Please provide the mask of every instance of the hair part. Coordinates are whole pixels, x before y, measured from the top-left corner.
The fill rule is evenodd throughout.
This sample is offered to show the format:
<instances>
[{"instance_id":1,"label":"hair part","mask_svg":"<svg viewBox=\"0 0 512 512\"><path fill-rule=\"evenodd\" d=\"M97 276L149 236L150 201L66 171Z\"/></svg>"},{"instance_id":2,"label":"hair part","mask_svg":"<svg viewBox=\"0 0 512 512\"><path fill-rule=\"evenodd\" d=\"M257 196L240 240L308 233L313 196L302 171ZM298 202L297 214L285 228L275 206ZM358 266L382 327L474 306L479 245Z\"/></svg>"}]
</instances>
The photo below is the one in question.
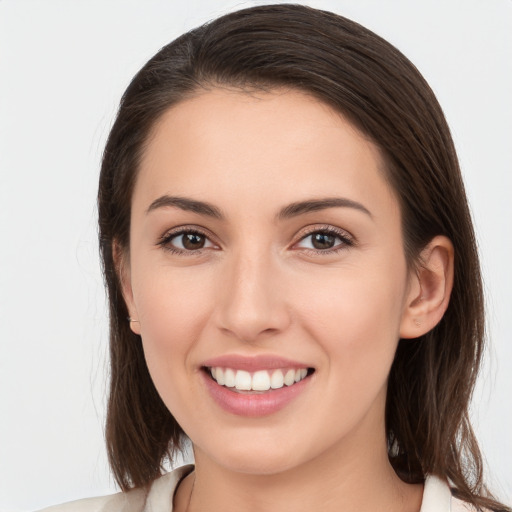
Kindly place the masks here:
<instances>
[{"instance_id":1,"label":"hair part","mask_svg":"<svg viewBox=\"0 0 512 512\"><path fill-rule=\"evenodd\" d=\"M431 332L415 340L400 340L390 374L386 407L386 424L390 461L398 475L406 482L422 482L428 473L450 480L457 496L478 507L509 511L492 498L482 482L482 460L469 418L468 410L484 347L484 317L482 284L472 223L454 145L444 115L430 87L412 63L391 44L355 22L329 12L290 4L255 7L234 12L190 31L160 50L134 77L123 97L103 155L98 198L100 247L110 306L110 345L111 375L106 431L109 458L114 476L122 489L146 485L161 474L163 462L181 448L183 432L158 395L148 371L139 337L131 332L113 256L114 243L128 252L131 200L141 158L153 127L169 108L206 88L227 87L249 91L287 88L306 92L339 112L380 148L386 165L384 173L397 197L401 208L404 249L409 265L417 264L420 252L435 235L446 235L455 248L455 277L450 303L442 320Z\"/></svg>"}]
</instances>

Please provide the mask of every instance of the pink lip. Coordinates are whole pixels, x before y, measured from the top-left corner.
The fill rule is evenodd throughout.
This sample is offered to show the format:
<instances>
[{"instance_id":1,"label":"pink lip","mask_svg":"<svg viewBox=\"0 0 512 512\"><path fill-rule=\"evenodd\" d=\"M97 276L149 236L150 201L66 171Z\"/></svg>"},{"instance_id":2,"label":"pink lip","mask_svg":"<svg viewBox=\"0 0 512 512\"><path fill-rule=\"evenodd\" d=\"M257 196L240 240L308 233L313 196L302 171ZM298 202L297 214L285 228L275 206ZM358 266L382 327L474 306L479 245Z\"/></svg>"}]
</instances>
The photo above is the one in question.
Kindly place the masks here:
<instances>
[{"instance_id":1,"label":"pink lip","mask_svg":"<svg viewBox=\"0 0 512 512\"><path fill-rule=\"evenodd\" d=\"M208 367L217 367L237 369L252 372L269 369L297 369L306 368L310 367L306 364L277 356L271 355L247 356L233 354L231 355L225 355L213 358L203 362L201 366Z\"/></svg>"},{"instance_id":2,"label":"pink lip","mask_svg":"<svg viewBox=\"0 0 512 512\"><path fill-rule=\"evenodd\" d=\"M310 376L291 386L256 394L237 393L230 388L220 385L205 372L201 372L205 384L208 391L216 403L223 409L228 412L239 416L252 417L258 417L272 414L282 409L304 391L309 384L311 380Z\"/></svg>"},{"instance_id":3,"label":"pink lip","mask_svg":"<svg viewBox=\"0 0 512 512\"><path fill-rule=\"evenodd\" d=\"M312 379L310 375L291 386L285 386L279 389L272 389L265 392L252 393L248 392L240 393L219 384L210 376L207 370L200 372L205 386L213 400L224 410L234 415L249 417L259 417L269 415L277 412L285 407L293 400L306 390ZM209 359L203 363L202 367L217 367L237 369L253 372L266 369L282 369L291 368L295 369L308 368L306 364L280 357L266 355L250 357L235 355L228 355Z\"/></svg>"}]
</instances>

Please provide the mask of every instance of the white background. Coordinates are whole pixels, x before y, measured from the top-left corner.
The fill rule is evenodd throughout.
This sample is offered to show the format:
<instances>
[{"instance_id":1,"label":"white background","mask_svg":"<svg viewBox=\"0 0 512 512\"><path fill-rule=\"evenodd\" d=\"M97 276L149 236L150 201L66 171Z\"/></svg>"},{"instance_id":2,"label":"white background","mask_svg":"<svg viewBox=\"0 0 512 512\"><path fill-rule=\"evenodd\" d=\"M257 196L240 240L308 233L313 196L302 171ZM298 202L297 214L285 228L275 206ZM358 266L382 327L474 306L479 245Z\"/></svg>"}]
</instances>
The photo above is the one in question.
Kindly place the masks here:
<instances>
[{"instance_id":1,"label":"white background","mask_svg":"<svg viewBox=\"0 0 512 512\"><path fill-rule=\"evenodd\" d=\"M120 97L132 76L159 48L183 32L229 10L267 2L203 0L172 1L142 0L0 0L0 511L25 511L72 499L115 491L107 466L103 444L107 343L107 318L97 253L95 200L100 154ZM461 160L480 245L486 285L491 345L474 401L473 420L490 468L488 478L492 488L505 500L512 503L512 264L512 4L510 0L411 1L407 0L309 1L312 6L330 9L362 23L394 43L417 65L437 94L451 126Z\"/></svg>"}]
</instances>

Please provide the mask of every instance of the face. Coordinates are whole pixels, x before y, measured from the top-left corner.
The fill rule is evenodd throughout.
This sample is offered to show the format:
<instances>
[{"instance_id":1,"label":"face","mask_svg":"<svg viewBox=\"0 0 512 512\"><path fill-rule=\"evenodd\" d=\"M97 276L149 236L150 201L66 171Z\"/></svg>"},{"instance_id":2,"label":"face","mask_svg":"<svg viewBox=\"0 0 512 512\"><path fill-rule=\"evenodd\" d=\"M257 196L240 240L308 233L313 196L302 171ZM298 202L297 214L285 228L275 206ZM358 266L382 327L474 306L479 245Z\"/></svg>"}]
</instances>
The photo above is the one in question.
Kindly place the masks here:
<instances>
[{"instance_id":1,"label":"face","mask_svg":"<svg viewBox=\"0 0 512 512\"><path fill-rule=\"evenodd\" d=\"M197 456L231 470L272 475L330 455L358 456L376 446L385 451L384 410L387 379L403 322L411 286L403 249L399 204L383 175L383 165L378 149L337 113L301 92L251 93L215 89L182 102L167 112L155 127L143 157L133 196L129 255L124 259L123 284L130 315L140 322L130 324L141 337L150 374L165 404L194 444Z\"/></svg>"}]
</instances>

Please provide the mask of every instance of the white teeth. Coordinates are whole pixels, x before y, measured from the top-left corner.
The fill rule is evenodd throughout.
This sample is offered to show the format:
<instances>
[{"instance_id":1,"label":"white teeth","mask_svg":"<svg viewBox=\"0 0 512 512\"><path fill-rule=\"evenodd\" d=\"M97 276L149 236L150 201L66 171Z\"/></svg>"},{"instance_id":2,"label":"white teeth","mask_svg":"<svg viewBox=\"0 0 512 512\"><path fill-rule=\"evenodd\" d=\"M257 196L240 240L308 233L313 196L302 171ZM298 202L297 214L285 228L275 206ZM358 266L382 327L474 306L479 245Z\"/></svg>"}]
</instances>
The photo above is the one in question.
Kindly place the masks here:
<instances>
[{"instance_id":1,"label":"white teeth","mask_svg":"<svg viewBox=\"0 0 512 512\"><path fill-rule=\"evenodd\" d=\"M252 381L251 374L248 372L240 370L236 372L235 383L235 385L236 389L241 390L251 390L252 386Z\"/></svg>"},{"instance_id":2,"label":"white teeth","mask_svg":"<svg viewBox=\"0 0 512 512\"><path fill-rule=\"evenodd\" d=\"M212 378L219 384L231 388L235 388L241 391L267 391L270 389L279 389L285 386L290 386L298 382L306 377L308 372L306 368L294 369L259 370L252 374L243 370L236 370L229 368L213 367L209 369Z\"/></svg>"},{"instance_id":3,"label":"white teeth","mask_svg":"<svg viewBox=\"0 0 512 512\"><path fill-rule=\"evenodd\" d=\"M287 384L285 385L290 386L295 383L295 371L292 369L291 369L287 371L285 376L284 377L284 384Z\"/></svg>"},{"instance_id":4,"label":"white teeth","mask_svg":"<svg viewBox=\"0 0 512 512\"><path fill-rule=\"evenodd\" d=\"M270 377L267 371L264 370L255 372L252 378L252 389L259 391L266 391L270 389L271 382L270 381Z\"/></svg>"},{"instance_id":5,"label":"white teeth","mask_svg":"<svg viewBox=\"0 0 512 512\"><path fill-rule=\"evenodd\" d=\"M277 370L272 373L271 380L270 379L272 389L278 389L283 387L284 385L284 378L283 373L281 370Z\"/></svg>"},{"instance_id":6,"label":"white teeth","mask_svg":"<svg viewBox=\"0 0 512 512\"><path fill-rule=\"evenodd\" d=\"M225 385L224 370L221 368L216 368L215 370L215 374L214 379L221 385Z\"/></svg>"},{"instance_id":7,"label":"white teeth","mask_svg":"<svg viewBox=\"0 0 512 512\"><path fill-rule=\"evenodd\" d=\"M227 368L224 372L224 385L227 387L235 387L236 385L236 376L234 370Z\"/></svg>"}]
</instances>

